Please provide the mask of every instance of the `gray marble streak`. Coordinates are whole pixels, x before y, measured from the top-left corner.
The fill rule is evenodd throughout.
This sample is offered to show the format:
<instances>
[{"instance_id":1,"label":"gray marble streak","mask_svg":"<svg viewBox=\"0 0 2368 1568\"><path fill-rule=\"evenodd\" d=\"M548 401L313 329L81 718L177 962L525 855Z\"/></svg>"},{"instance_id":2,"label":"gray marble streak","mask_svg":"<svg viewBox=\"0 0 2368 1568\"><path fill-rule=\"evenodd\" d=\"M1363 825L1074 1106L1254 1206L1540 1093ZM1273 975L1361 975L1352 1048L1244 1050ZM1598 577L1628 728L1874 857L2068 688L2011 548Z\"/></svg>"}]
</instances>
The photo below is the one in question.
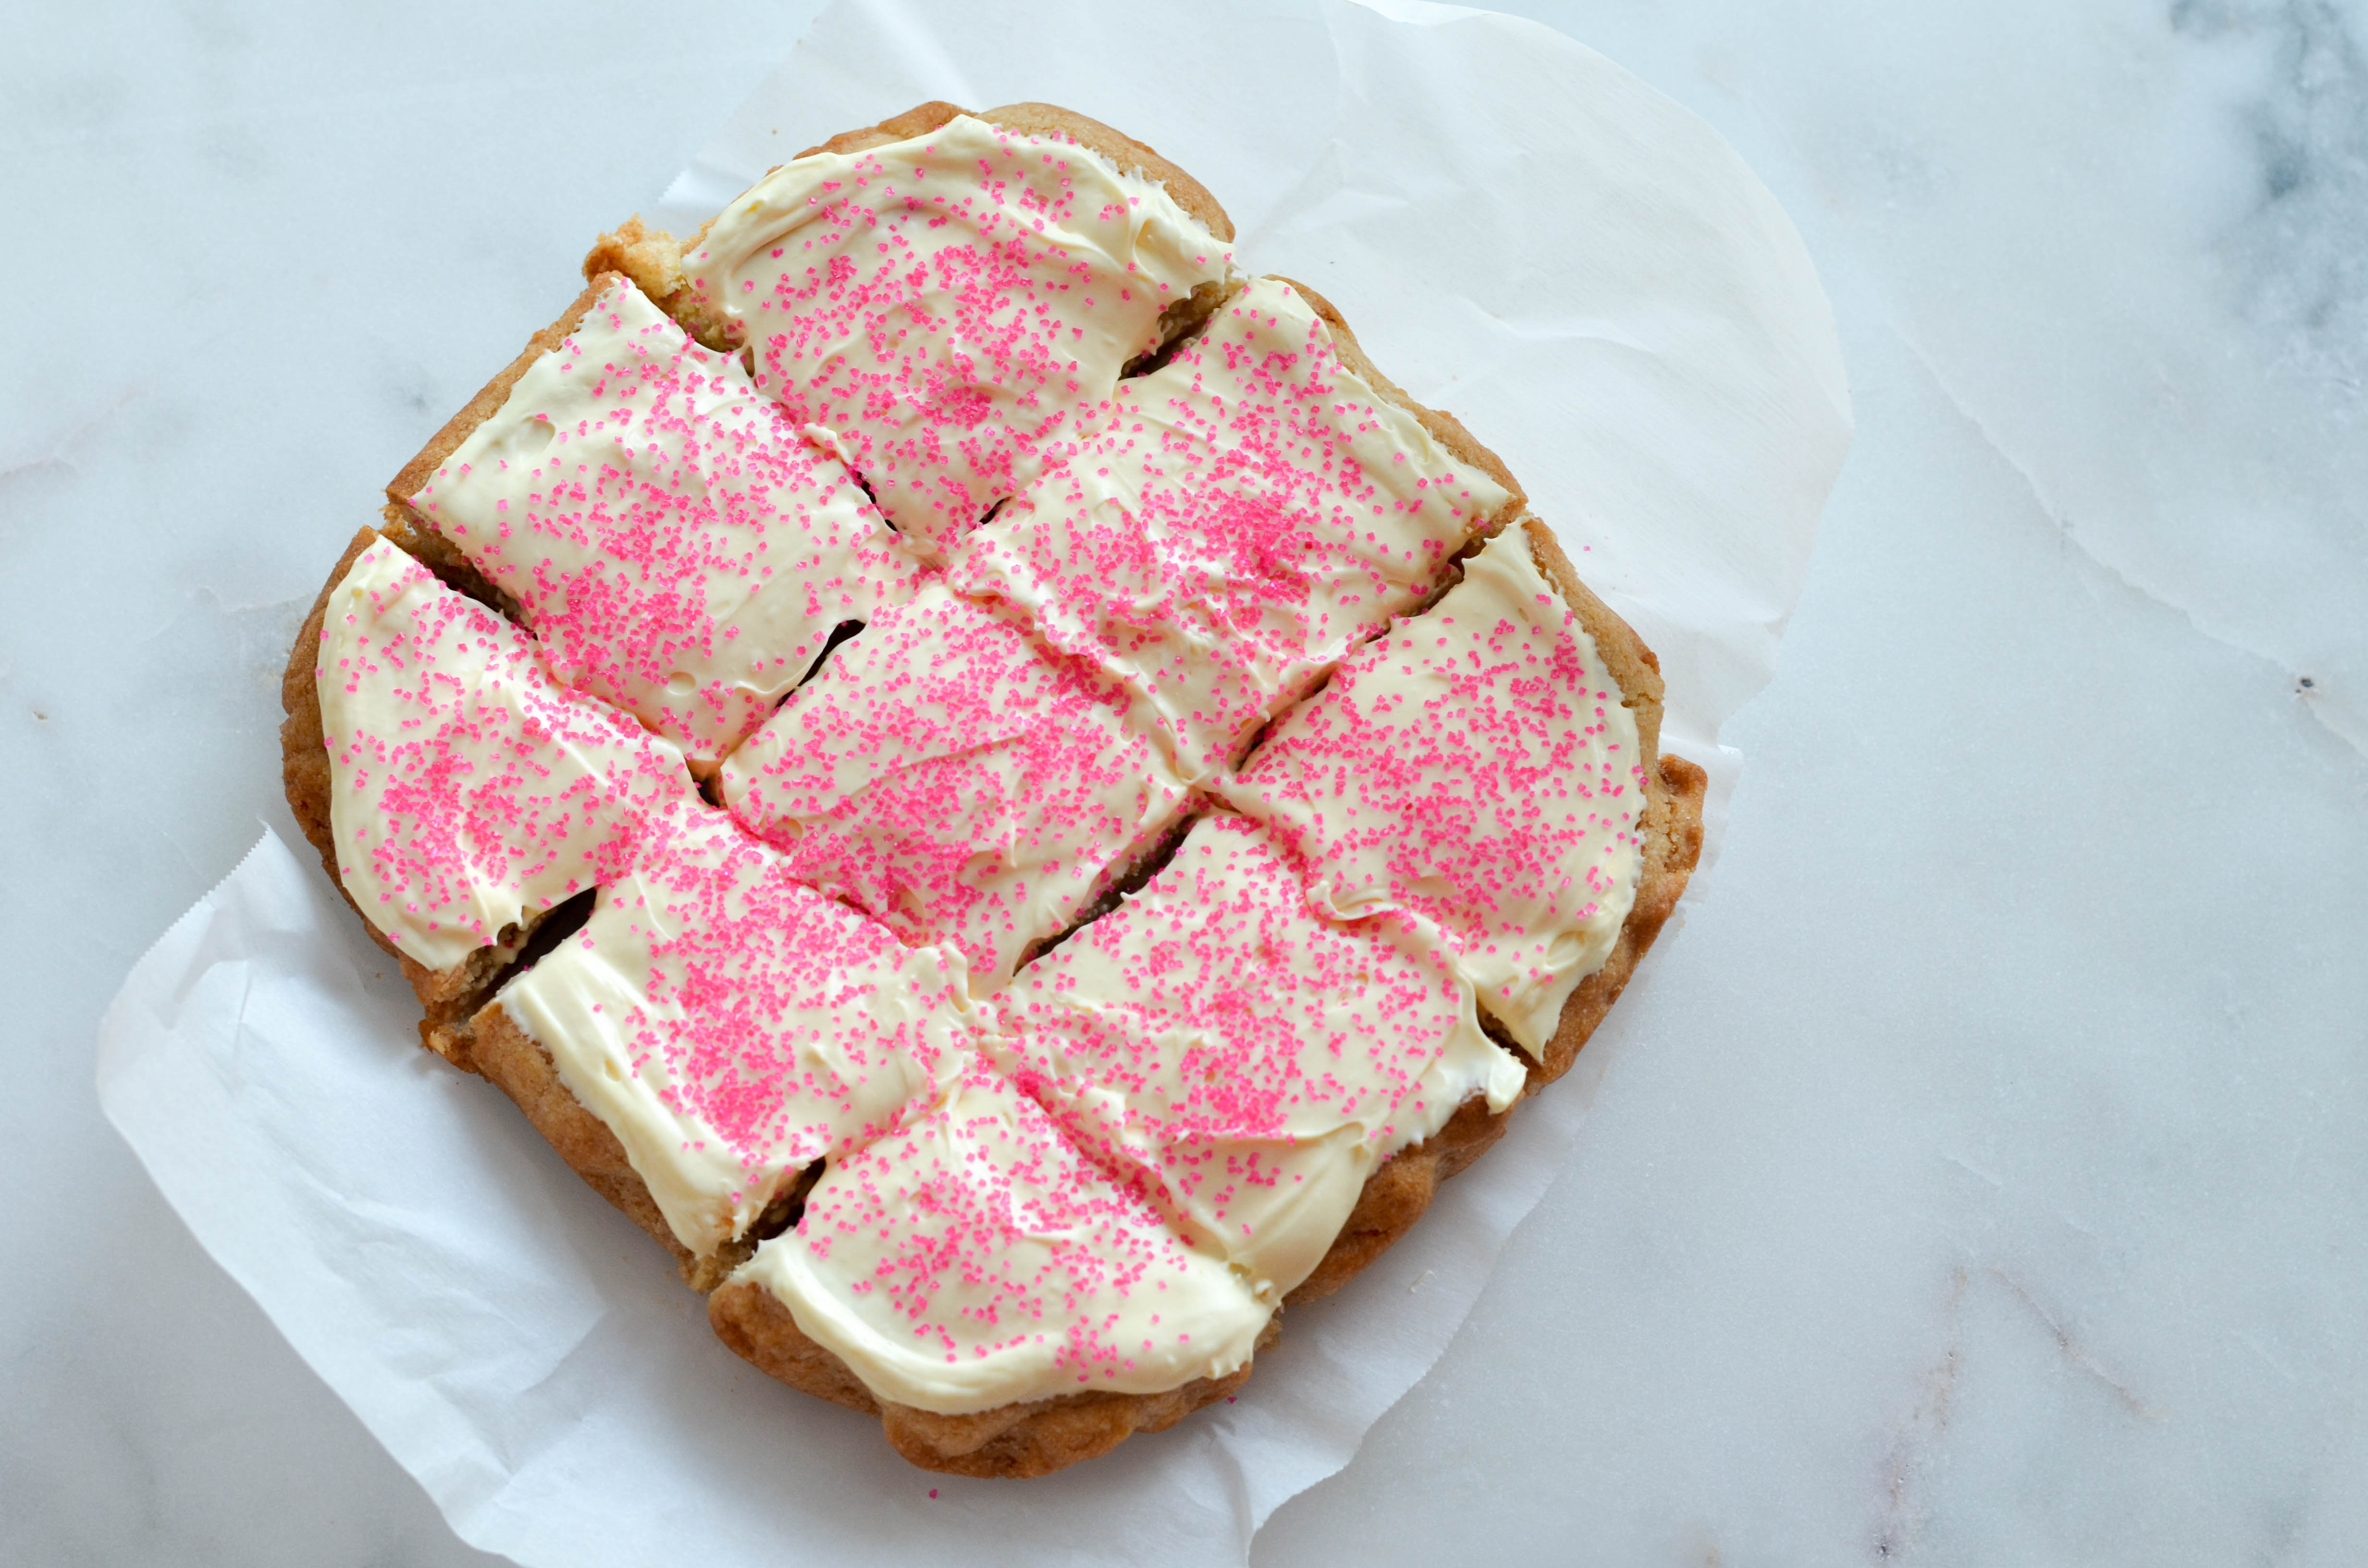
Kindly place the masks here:
<instances>
[{"instance_id":1,"label":"gray marble streak","mask_svg":"<svg viewBox=\"0 0 2368 1568\"><path fill-rule=\"evenodd\" d=\"M2349 1563L2368 1536L2368 4L2326 0L2001 0L1983 7L1832 0L1536 0L1520 7L1608 52L1718 125L1795 215L1837 301L1861 425L1773 686L1731 728L1748 759L1714 882L1598 1061L1594 1107L1570 1168L1515 1239L1463 1334L1342 1473L1284 1506L1252 1546L1253 1562L1749 1563ZM719 3L654 27L646 6L515 13L441 0L376 13L247 2L165 10L88 5L28 12L0 55L0 188L20 250L0 404L0 944L30 979L5 1029L16 1091L0 1098L0 1211L17 1271L0 1309L0 1562L418 1565L481 1562L190 1238L99 1118L90 1086L92 1027L127 966L283 810L273 735L283 645L377 483L563 301L584 238L654 196L797 33L804 9Z\"/></svg>"},{"instance_id":2,"label":"gray marble streak","mask_svg":"<svg viewBox=\"0 0 2368 1568\"><path fill-rule=\"evenodd\" d=\"M2289 0L2282 5L2237 0L2179 0L2170 12L2174 31L2226 48L2250 49L2263 57L2259 88L2240 111L2259 168L2258 204L2230 227L2217 246L2231 270L2239 310L2265 331L2286 335L2279 358L2292 373L2328 382L2356 417L2368 417L2368 51L2362 51L2368 10L2321 0Z\"/></svg>"},{"instance_id":3,"label":"gray marble streak","mask_svg":"<svg viewBox=\"0 0 2368 1568\"><path fill-rule=\"evenodd\" d=\"M2162 6L2144 0L2007 0L1978 11L1941 7L1687 6L1647 25L1621 6L1563 4L1544 11L1557 25L1595 40L1711 115L1788 194L1828 270L1865 286L1863 308L1902 335L2077 548L2219 639L2278 667L2314 714L2355 747L2368 748L2368 639L2356 635L2356 606L2368 599L2368 538L2355 498L2368 488L2368 443L2358 390L2362 115L2361 6Z\"/></svg>"}]
</instances>

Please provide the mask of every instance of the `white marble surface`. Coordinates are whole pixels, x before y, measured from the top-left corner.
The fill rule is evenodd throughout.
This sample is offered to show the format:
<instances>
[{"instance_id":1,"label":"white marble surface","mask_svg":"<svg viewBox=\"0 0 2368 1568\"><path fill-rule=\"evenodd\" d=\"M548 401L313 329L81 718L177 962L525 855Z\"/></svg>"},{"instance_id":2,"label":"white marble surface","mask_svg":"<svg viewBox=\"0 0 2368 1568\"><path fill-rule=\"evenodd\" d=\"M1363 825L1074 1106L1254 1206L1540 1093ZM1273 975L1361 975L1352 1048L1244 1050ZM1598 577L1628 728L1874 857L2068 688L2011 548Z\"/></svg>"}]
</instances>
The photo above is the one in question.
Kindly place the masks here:
<instances>
[{"instance_id":1,"label":"white marble surface","mask_svg":"<svg viewBox=\"0 0 2368 1568\"><path fill-rule=\"evenodd\" d=\"M1613 1038L1577 1151L1447 1356L1339 1475L1284 1506L1253 1545L1252 1561L1676 1562L2352 1562L2368 1530L2368 6L2314 0L2006 0L1983 7L1817 0L1592 1L1524 8L1620 60L1721 128L1794 214L1836 301L1861 424L1775 682L1728 730L1749 757L1713 887ZM271 737L281 651L368 484L397 464L537 319L592 231L648 199L797 35L801 6L518 12L433 3L369 14L293 6L47 8L17 18L0 68L0 176L20 256L0 401L0 756L14 782L0 846L0 937L29 978L11 1018L0 1202L14 1273L0 1321L0 1561L330 1564L481 1562L188 1237L97 1112L92 1027L130 961L283 810Z\"/></svg>"}]
</instances>

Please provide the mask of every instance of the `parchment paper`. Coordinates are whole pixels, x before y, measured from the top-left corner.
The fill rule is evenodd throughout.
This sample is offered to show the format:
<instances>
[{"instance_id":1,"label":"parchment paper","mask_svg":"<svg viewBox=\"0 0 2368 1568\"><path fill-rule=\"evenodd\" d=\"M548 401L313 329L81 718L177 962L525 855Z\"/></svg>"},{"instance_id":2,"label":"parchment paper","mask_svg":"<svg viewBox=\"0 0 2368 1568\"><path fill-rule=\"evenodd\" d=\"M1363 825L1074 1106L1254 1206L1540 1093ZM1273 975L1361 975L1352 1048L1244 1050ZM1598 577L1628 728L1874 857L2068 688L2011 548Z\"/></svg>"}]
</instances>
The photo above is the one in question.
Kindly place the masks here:
<instances>
[{"instance_id":1,"label":"parchment paper","mask_svg":"<svg viewBox=\"0 0 2368 1568\"><path fill-rule=\"evenodd\" d=\"M1570 1078L1522 1109L1501 1145L1448 1187L1417 1232L1338 1297L1295 1312L1239 1399L1049 1480L1002 1484L926 1475L893 1456L871 1422L779 1387L723 1351L655 1248L579 1183L498 1094L416 1048L416 1004L311 861L270 834L137 964L101 1025L97 1086L106 1110L191 1229L476 1546L553 1568L691 1560L714 1566L877 1561L1204 1562L1238 1560L1276 1506L1346 1463L1374 1420L1424 1374L1461 1324L1501 1247L1565 1158L1622 1011ZM832 8L647 216L683 232L804 145L937 97L976 108L1030 98L1075 107L1156 145L1200 176L1235 217L1244 267L1302 278L1339 304L1379 364L1424 402L1452 409L1505 457L1593 585L1657 649L1669 682L1668 744L1713 768L1714 831L1739 760L1716 744L1720 722L1766 681L1850 428L1831 316L1795 233L1765 190L1709 128L1601 58L1538 25L1466 9L1318 0L1077 7L872 0Z\"/></svg>"}]
</instances>

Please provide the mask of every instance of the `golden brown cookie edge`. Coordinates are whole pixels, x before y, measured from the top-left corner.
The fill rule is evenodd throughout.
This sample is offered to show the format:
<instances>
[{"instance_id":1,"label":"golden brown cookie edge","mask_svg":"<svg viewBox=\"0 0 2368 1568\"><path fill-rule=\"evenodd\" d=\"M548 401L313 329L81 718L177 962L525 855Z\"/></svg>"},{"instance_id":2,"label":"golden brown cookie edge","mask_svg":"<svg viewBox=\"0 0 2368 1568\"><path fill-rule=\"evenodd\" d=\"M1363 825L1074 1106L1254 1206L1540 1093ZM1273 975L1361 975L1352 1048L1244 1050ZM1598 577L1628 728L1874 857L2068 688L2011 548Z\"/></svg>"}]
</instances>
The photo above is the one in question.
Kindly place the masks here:
<instances>
[{"instance_id":1,"label":"golden brown cookie edge","mask_svg":"<svg viewBox=\"0 0 2368 1568\"><path fill-rule=\"evenodd\" d=\"M1236 235L1229 216L1212 194L1187 171L1144 142L1103 122L1066 108L1041 102L1019 102L983 111L978 118L1001 128L1025 134L1056 137L1087 149L1121 170L1162 186L1178 206L1218 239L1230 244Z\"/></svg>"},{"instance_id":2,"label":"golden brown cookie edge","mask_svg":"<svg viewBox=\"0 0 2368 1568\"><path fill-rule=\"evenodd\" d=\"M1009 1404L971 1415L944 1415L876 1398L838 1355L805 1335L780 1300L754 1281L733 1279L709 1296L710 1322L721 1342L761 1371L800 1391L862 1414L878 1415L890 1445L907 1461L928 1471L989 1479L1024 1479L1045 1475L1107 1452L1134 1433L1162 1431L1201 1407L1235 1394L1250 1375L1250 1362L1225 1377L1196 1380L1174 1390L1148 1394L1089 1392ZM1266 1349L1280 1334L1280 1312L1259 1335L1255 1349Z\"/></svg>"},{"instance_id":3,"label":"golden brown cookie edge","mask_svg":"<svg viewBox=\"0 0 2368 1568\"><path fill-rule=\"evenodd\" d=\"M1508 493L1508 500L1491 516L1485 532L1493 533L1522 515L1528 500L1517 479L1497 452L1478 441L1452 414L1431 408L1417 401L1373 363L1343 314L1329 300L1304 283L1279 274L1269 276L1269 280L1286 285L1302 297L1329 329L1342 362L1385 397L1415 416L1438 443L1461 461L1486 473Z\"/></svg>"},{"instance_id":4,"label":"golden brown cookie edge","mask_svg":"<svg viewBox=\"0 0 2368 1568\"><path fill-rule=\"evenodd\" d=\"M616 1133L568 1089L549 1050L520 1028L497 998L474 1014L470 1031L470 1066L503 1091L552 1149L590 1187L666 1249L687 1284L701 1292L714 1289L746 1255L746 1251L699 1256L677 1239Z\"/></svg>"}]
</instances>

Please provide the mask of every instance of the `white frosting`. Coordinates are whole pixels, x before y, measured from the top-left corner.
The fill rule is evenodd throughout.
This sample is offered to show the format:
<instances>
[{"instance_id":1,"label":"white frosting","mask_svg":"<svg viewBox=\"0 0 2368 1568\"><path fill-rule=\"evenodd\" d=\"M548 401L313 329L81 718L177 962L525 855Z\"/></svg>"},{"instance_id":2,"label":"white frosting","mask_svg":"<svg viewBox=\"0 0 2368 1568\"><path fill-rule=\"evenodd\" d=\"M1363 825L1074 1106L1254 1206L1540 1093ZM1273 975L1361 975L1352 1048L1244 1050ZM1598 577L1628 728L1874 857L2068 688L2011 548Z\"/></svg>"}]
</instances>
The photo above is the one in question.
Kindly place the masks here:
<instances>
[{"instance_id":1,"label":"white frosting","mask_svg":"<svg viewBox=\"0 0 2368 1568\"><path fill-rule=\"evenodd\" d=\"M1395 909L1417 916L1520 1044L1537 1051L1553 1037L1568 994L1607 960L1633 903L1642 863L1637 822L1645 799L1639 732L1590 636L1538 567L1525 528L1514 528L1465 563L1463 581L1435 606L1345 662L1326 689L1278 725L1224 793L1242 811L1270 822L1307 862L1316 907L1343 920Z\"/></svg>"},{"instance_id":2,"label":"white frosting","mask_svg":"<svg viewBox=\"0 0 2368 1568\"><path fill-rule=\"evenodd\" d=\"M996 501L1027 486L1046 452L1075 441L1076 419L1110 396L1124 364L1157 342L1160 312L1201 284L1228 278L1231 254L1157 186L1121 173L1099 156L1066 142L1005 131L965 115L926 135L851 153L817 153L777 168L723 211L684 263L690 283L734 321L753 353L758 385L860 470L889 518L926 554L971 529Z\"/></svg>"},{"instance_id":3,"label":"white frosting","mask_svg":"<svg viewBox=\"0 0 2368 1568\"><path fill-rule=\"evenodd\" d=\"M949 561L950 579L963 590L1024 606L1051 644L1101 664L1150 699L1188 778L1216 773L1259 726L1353 647L1426 594L1452 557L1509 498L1495 480L1452 457L1414 415L1343 365L1327 325L1289 284L1253 279L1161 370L1122 383L1075 456L966 540Z\"/></svg>"},{"instance_id":4,"label":"white frosting","mask_svg":"<svg viewBox=\"0 0 2368 1568\"><path fill-rule=\"evenodd\" d=\"M875 915L914 941L946 940L962 947L981 986L999 985L1030 943L1061 929L1180 812L1190 793L1134 719L1124 690L1086 665L1045 657L1019 628L935 583L835 651L821 675L799 690L721 770L722 797L741 822L787 850L799 877Z\"/></svg>"},{"instance_id":5,"label":"white frosting","mask_svg":"<svg viewBox=\"0 0 2368 1568\"><path fill-rule=\"evenodd\" d=\"M989 1008L988 1051L1070 1134L1109 1165L1138 1170L1175 1220L1243 1271L1263 1300L1279 1301L1322 1260L1377 1160L1431 1135L1474 1094L1500 1111L1520 1096L1525 1069L1480 1030L1470 991L1392 914L1344 926L1317 917L1299 870L1259 824L1221 814L1197 823L1172 862L1120 908L1031 963Z\"/></svg>"},{"instance_id":6,"label":"white frosting","mask_svg":"<svg viewBox=\"0 0 2368 1568\"><path fill-rule=\"evenodd\" d=\"M501 992L500 1004L526 1034L549 1050L567 1087L617 1135L679 1241L702 1256L744 1231L791 1177L813 1162L882 1134L933 1099L969 1061L972 1038L962 957L944 949L908 949L885 928L794 881L780 855L750 838L720 812L697 804L673 832L650 844L629 874L601 890L589 923Z\"/></svg>"},{"instance_id":7,"label":"white frosting","mask_svg":"<svg viewBox=\"0 0 2368 1568\"><path fill-rule=\"evenodd\" d=\"M612 288L416 498L527 609L564 678L621 701L719 767L725 815L664 791L602 864L591 922L502 993L501 1005L620 1142L684 1245L711 1256L816 1160L829 1161L795 1231L764 1244L745 1268L882 1399L954 1415L1088 1390L1153 1393L1244 1366L1270 1312L1325 1256L1375 1167L1477 1099L1500 1113L1523 1091L1524 1065L1482 1031L1474 988L1524 1045L1543 1046L1572 986L1603 961L1634 892L1637 733L1594 649L1516 534L1488 546L1442 603L1360 653L1510 499L1343 362L1327 325L1291 286L1254 281L1160 371L1121 384L1119 368L1156 340L1160 312L1231 262L1161 191L1064 143L1010 135L964 117L926 138L779 169L721 216L687 270L742 331L757 376L691 344L632 288ZM1247 814L1207 817L1144 890L1012 977L1021 952L1061 927L1182 812L1195 781L1212 780ZM1338 666L1331 688L1285 718L1238 780L1225 770L1254 733ZM516 631L472 623L471 656L530 665ZM835 625L867 626L792 691ZM860 470L905 538L892 538L840 465ZM948 563L929 581L906 547Z\"/></svg>"},{"instance_id":8,"label":"white frosting","mask_svg":"<svg viewBox=\"0 0 2368 1568\"><path fill-rule=\"evenodd\" d=\"M1043 1110L996 1074L968 1074L942 1105L899 1132L835 1162L809 1195L798 1227L764 1244L737 1275L773 1290L806 1335L838 1355L879 1398L951 1415L1082 1392L1156 1392L1235 1371L1247 1362L1270 1312L1220 1259L1179 1238L1153 1209L1112 1182L1063 1137Z\"/></svg>"},{"instance_id":9,"label":"white frosting","mask_svg":"<svg viewBox=\"0 0 2368 1568\"><path fill-rule=\"evenodd\" d=\"M528 635L441 583L398 547L381 539L359 555L328 597L316 673L331 776L331 813L340 879L360 910L403 953L431 970L450 969L515 923L624 871L643 835L691 795L681 755L606 705L555 685L537 660Z\"/></svg>"},{"instance_id":10,"label":"white frosting","mask_svg":"<svg viewBox=\"0 0 2368 1568\"><path fill-rule=\"evenodd\" d=\"M838 460L814 449L776 405L757 392L736 358L702 349L630 284L619 280L601 293L564 340L525 369L502 407L478 426L411 501L492 580L517 599L557 676L624 706L705 767L746 736L811 666L833 629L910 595L920 570Z\"/></svg>"}]
</instances>

